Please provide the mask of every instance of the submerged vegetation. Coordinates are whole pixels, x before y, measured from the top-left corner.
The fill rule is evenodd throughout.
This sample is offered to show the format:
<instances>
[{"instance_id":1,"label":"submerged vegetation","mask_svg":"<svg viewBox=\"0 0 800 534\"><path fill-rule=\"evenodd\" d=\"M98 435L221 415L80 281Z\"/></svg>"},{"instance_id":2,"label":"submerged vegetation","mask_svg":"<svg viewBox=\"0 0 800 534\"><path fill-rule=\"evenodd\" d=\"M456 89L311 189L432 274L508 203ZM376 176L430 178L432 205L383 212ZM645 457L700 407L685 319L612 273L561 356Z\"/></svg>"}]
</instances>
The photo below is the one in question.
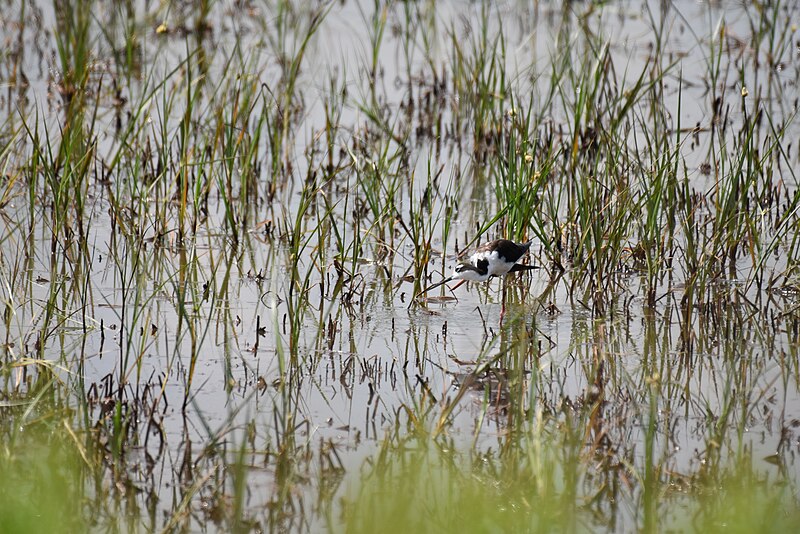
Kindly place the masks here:
<instances>
[{"instance_id":1,"label":"submerged vegetation","mask_svg":"<svg viewBox=\"0 0 800 534\"><path fill-rule=\"evenodd\" d=\"M0 288L3 386L0 401L0 530L221 531L648 531L671 530L798 531L800 467L800 203L797 105L800 76L800 8L793 3L601 2L216 2L183 3L60 1L52 5L20 0L0 6L4 50L0 55ZM543 268L503 280L414 297L447 274L459 252L496 237L533 241L530 260Z\"/></svg>"}]
</instances>

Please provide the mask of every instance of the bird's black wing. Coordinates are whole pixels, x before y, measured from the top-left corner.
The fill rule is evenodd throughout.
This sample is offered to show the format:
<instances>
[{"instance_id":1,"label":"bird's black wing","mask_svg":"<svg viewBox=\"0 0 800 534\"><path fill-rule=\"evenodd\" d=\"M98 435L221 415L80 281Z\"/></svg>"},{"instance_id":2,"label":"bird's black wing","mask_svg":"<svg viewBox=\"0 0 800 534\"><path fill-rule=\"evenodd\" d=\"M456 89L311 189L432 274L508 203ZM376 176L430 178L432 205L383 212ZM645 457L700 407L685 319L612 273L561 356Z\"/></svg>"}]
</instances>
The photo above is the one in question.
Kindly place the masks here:
<instances>
[{"instance_id":1,"label":"bird's black wing","mask_svg":"<svg viewBox=\"0 0 800 534\"><path fill-rule=\"evenodd\" d=\"M517 264L515 263L511 269L510 268L509 273L516 272L526 271L530 270L539 269L540 267L536 265Z\"/></svg>"}]
</instances>

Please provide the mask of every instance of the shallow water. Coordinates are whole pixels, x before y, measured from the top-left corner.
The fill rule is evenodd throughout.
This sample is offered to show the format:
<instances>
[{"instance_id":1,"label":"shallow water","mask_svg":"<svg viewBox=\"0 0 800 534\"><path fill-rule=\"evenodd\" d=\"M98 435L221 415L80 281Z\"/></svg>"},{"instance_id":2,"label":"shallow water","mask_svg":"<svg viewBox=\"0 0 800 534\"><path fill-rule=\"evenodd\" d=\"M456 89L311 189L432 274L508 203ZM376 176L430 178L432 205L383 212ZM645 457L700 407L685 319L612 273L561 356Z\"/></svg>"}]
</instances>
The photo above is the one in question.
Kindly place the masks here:
<instances>
[{"instance_id":1,"label":"shallow water","mask_svg":"<svg viewBox=\"0 0 800 534\"><path fill-rule=\"evenodd\" d=\"M88 397L91 420L104 425L104 405L123 404L136 421L127 455L129 476L144 494L158 494L156 521L132 519L133 524L162 528L182 497L171 489L189 469L201 488L190 501L189 530L210 528L218 483L215 459L230 457L246 443L247 515L264 525L316 530L344 521L335 504L357 484L364 464L390 438L449 418L441 429L454 447L477 456L510 447L519 426L543 413L555 420L585 412L600 397L587 449L606 459L644 469L648 425L653 424L662 472L690 478L710 459L750 451L756 470L798 482L798 343L795 245L787 238L764 261L766 275L756 273L746 253L702 291L707 301L682 309L689 241L659 278L654 306L646 304L646 276L626 260L616 265L601 314L568 258L560 275L552 245L524 227L521 232L535 240L530 259L544 268L512 279L462 287L447 302L411 303L419 243L408 229L418 212L433 254L423 285L440 279L466 244L498 237L494 225L481 237L475 233L502 209L489 168L471 131L475 106L454 90L454 40L468 57L485 17L488 40L502 29L505 48L503 72L510 89L531 102L496 98L505 112L534 106L536 135L570 139L575 89L565 82L552 102L540 110L552 81L559 34L572 42L574 62L590 56L597 41L609 47L606 77L629 89L645 68L657 40L652 27L664 27L658 66L669 67L662 87L672 130L683 130L679 165L695 191L706 196L693 214L714 218L716 175L701 168L721 143L710 133L715 95L721 96L732 154L743 122L758 104L774 125L787 124L779 160L763 180L780 193L776 205L761 205L763 227L748 230L764 242L777 233L774 220L797 191L796 121L797 33L776 45L783 58L770 68L750 26L759 16L754 7L672 2L658 25L660 3L620 2L598 7L573 2L571 13L549 3L400 3L387 6L384 38L377 52L375 88L370 87L372 5L330 3L303 56L286 137L277 159L266 135L256 145L255 193L243 192L244 155L232 158L233 187L226 191L227 158L203 153L221 135L254 135L259 118L281 111L282 48L293 58L318 4L285 8L264 4L214 3L203 34L190 7L139 4L127 18L124 6L95 6L89 100L98 102L96 124L85 128L95 171L82 192L85 210L65 228L55 224L51 209L57 195L46 174L25 173L34 148L31 131L57 148L66 111L53 32L58 16L50 5L27 4L24 29L12 23L20 5L4 5L4 39L22 39L21 57L5 56L2 69L24 71L27 82L9 81L2 101L6 173L21 175L3 206L2 260L3 298L11 312L4 322L6 395L24 392L33 367L12 366L26 357L51 360L77 407ZM642 526L635 491L597 505L618 531ZM257 88L246 118L216 120L217 113L234 114L234 95L250 83ZM325 145L325 102L342 111L331 151ZM367 191L392 185L377 195L395 208L378 218L367 204ZM196 208L179 223L181 176L191 176L187 194ZM622 144L643 153L650 134L632 126ZM277 496L284 487L282 455L291 456L291 503ZM126 26L137 34L131 63L120 60ZM548 230L571 224L566 193ZM580 172L550 177L554 188L570 191ZM242 230L234 233L226 220L226 197L235 205ZM187 139L180 135L189 93L196 92ZM787 5L777 19L778 35L799 13ZM631 187L648 175L644 166L625 168ZM311 205L302 216L304 184L317 183ZM772 125L763 119L754 130L766 146ZM721 78L709 88L709 62L720 61ZM120 153L123 162L104 180L102 168ZM650 118L647 97L634 106L642 122ZM483 365L470 390L459 398L460 386ZM713 58L713 37L724 34L726 46ZM335 462L335 480L327 480L325 462ZM434 72L446 76L442 90L434 86ZM293 258L292 231L302 244ZM447 208L455 209L447 231Z\"/></svg>"}]
</instances>

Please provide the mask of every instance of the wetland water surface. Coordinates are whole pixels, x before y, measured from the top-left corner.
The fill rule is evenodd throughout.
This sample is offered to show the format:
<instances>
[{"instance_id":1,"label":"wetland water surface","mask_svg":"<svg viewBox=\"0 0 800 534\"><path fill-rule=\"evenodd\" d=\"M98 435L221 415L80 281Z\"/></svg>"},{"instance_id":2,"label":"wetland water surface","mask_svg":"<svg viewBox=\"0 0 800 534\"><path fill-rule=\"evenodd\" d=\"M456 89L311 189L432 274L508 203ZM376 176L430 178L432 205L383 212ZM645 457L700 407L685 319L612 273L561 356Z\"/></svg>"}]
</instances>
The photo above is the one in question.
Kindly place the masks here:
<instances>
[{"instance_id":1,"label":"wetland water surface","mask_svg":"<svg viewBox=\"0 0 800 534\"><path fill-rule=\"evenodd\" d=\"M610 2L92 2L5 2L1 8L0 100L0 275L2 359L0 530L266 531L520 531L797 530L800 526L798 501L800 304L798 150L799 9L794 3ZM526 261L542 267L500 280L421 292L447 275L461 252L497 237L534 241Z\"/></svg>"}]
</instances>

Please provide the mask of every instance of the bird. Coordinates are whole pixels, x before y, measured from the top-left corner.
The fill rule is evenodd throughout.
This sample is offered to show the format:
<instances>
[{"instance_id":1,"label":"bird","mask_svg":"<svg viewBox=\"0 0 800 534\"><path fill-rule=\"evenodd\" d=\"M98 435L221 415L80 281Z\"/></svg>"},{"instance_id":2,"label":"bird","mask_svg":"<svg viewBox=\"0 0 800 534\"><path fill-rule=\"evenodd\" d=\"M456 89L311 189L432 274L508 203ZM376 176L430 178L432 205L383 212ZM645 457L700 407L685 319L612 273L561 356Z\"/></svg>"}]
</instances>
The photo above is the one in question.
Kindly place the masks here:
<instances>
[{"instance_id":1,"label":"bird","mask_svg":"<svg viewBox=\"0 0 800 534\"><path fill-rule=\"evenodd\" d=\"M451 290L455 290L467 281L476 281L480 282L488 280L494 276L503 276L513 272L525 271L539 268L539 266L521 264L517 263L528 251L533 241L519 243L506 239L496 239L475 249L466 261L460 261L453 270L450 276L439 282L428 287L422 291L419 295L454 280L461 280Z\"/></svg>"}]
</instances>

